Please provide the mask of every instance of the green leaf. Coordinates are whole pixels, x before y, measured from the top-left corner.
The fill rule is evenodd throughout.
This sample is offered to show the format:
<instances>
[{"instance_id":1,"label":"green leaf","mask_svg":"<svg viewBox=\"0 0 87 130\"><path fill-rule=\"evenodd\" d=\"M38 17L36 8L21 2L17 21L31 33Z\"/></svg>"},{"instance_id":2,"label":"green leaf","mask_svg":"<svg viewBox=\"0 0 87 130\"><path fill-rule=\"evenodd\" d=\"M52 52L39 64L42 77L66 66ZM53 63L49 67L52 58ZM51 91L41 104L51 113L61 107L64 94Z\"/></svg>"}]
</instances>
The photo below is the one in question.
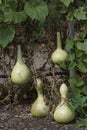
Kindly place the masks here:
<instances>
[{"instance_id":1,"label":"green leaf","mask_svg":"<svg viewBox=\"0 0 87 130\"><path fill-rule=\"evenodd\" d=\"M65 61L61 61L63 62L59 62L60 67L66 69L67 69L67 66Z\"/></svg>"},{"instance_id":2,"label":"green leaf","mask_svg":"<svg viewBox=\"0 0 87 130\"><path fill-rule=\"evenodd\" d=\"M68 51L70 51L73 47L73 43L74 45L73 40L69 39L68 40L67 38L66 43L65 49Z\"/></svg>"},{"instance_id":3,"label":"green leaf","mask_svg":"<svg viewBox=\"0 0 87 130\"><path fill-rule=\"evenodd\" d=\"M44 22L46 17L48 14L48 10L47 5L44 1L40 1L39 3L38 1L36 5L36 3L32 4L31 2L26 2L24 9L27 15L33 20L35 19L41 22Z\"/></svg>"},{"instance_id":4,"label":"green leaf","mask_svg":"<svg viewBox=\"0 0 87 130\"><path fill-rule=\"evenodd\" d=\"M75 0L61 0L67 8L70 4L71 3L75 2L73 1Z\"/></svg>"},{"instance_id":5,"label":"green leaf","mask_svg":"<svg viewBox=\"0 0 87 130\"><path fill-rule=\"evenodd\" d=\"M82 93L86 95L87 97L87 85L82 88Z\"/></svg>"},{"instance_id":6,"label":"green leaf","mask_svg":"<svg viewBox=\"0 0 87 130\"><path fill-rule=\"evenodd\" d=\"M4 22L12 22L13 21L15 23L20 23L26 20L27 18L27 16L25 12L23 11L17 12L10 8L6 8L8 9L5 9L4 14Z\"/></svg>"},{"instance_id":7,"label":"green leaf","mask_svg":"<svg viewBox=\"0 0 87 130\"><path fill-rule=\"evenodd\" d=\"M87 53L87 39L84 39L84 48L86 49L84 49Z\"/></svg>"},{"instance_id":8,"label":"green leaf","mask_svg":"<svg viewBox=\"0 0 87 130\"><path fill-rule=\"evenodd\" d=\"M68 69L71 70L75 68L77 64L74 62L70 62Z\"/></svg>"},{"instance_id":9,"label":"green leaf","mask_svg":"<svg viewBox=\"0 0 87 130\"><path fill-rule=\"evenodd\" d=\"M84 81L83 80L80 76L77 75L69 79L69 82L71 82L77 86L78 87L83 86L84 85Z\"/></svg>"},{"instance_id":10,"label":"green leaf","mask_svg":"<svg viewBox=\"0 0 87 130\"><path fill-rule=\"evenodd\" d=\"M85 12L83 7L81 7L77 9L74 11L74 17L78 20L86 20L87 19L86 14L86 10Z\"/></svg>"},{"instance_id":11,"label":"green leaf","mask_svg":"<svg viewBox=\"0 0 87 130\"><path fill-rule=\"evenodd\" d=\"M80 71L80 72L85 73L87 72L87 67L84 63L80 62L79 61L78 67Z\"/></svg>"},{"instance_id":12,"label":"green leaf","mask_svg":"<svg viewBox=\"0 0 87 130\"><path fill-rule=\"evenodd\" d=\"M67 18L68 21L73 21L73 12L69 12L66 18Z\"/></svg>"},{"instance_id":13,"label":"green leaf","mask_svg":"<svg viewBox=\"0 0 87 130\"><path fill-rule=\"evenodd\" d=\"M87 32L86 27L82 27L85 29L79 33L79 39L80 39L84 40L86 36Z\"/></svg>"},{"instance_id":14,"label":"green leaf","mask_svg":"<svg viewBox=\"0 0 87 130\"><path fill-rule=\"evenodd\" d=\"M87 40L86 40L82 43L83 42L78 42L76 46L78 47L76 48L83 51L87 51Z\"/></svg>"},{"instance_id":15,"label":"green leaf","mask_svg":"<svg viewBox=\"0 0 87 130\"><path fill-rule=\"evenodd\" d=\"M72 62L72 60L73 62L75 58L75 54L73 53L71 54L69 54L67 58L67 60Z\"/></svg>"},{"instance_id":16,"label":"green leaf","mask_svg":"<svg viewBox=\"0 0 87 130\"><path fill-rule=\"evenodd\" d=\"M13 21L13 17L14 11L10 8L6 8L8 9L5 9L4 13L3 11L4 15L4 22L12 22Z\"/></svg>"},{"instance_id":17,"label":"green leaf","mask_svg":"<svg viewBox=\"0 0 87 130\"><path fill-rule=\"evenodd\" d=\"M62 12L58 13L57 9L59 6L58 1L56 0L55 2L53 1L48 4L49 15L48 16L46 20L46 23L50 24L49 23L51 24L52 23L55 21L55 24L57 21L57 23L61 21L61 13ZM62 10L61 9L61 11L62 11ZM49 22L49 21L50 21L51 22Z\"/></svg>"},{"instance_id":18,"label":"green leaf","mask_svg":"<svg viewBox=\"0 0 87 130\"><path fill-rule=\"evenodd\" d=\"M3 20L3 16L0 12L0 22L4 21Z\"/></svg>"},{"instance_id":19,"label":"green leaf","mask_svg":"<svg viewBox=\"0 0 87 130\"><path fill-rule=\"evenodd\" d=\"M9 25L9 26L4 27L0 26L0 44L3 48L7 46L9 42L10 43L13 39L15 34L15 29Z\"/></svg>"},{"instance_id":20,"label":"green leaf","mask_svg":"<svg viewBox=\"0 0 87 130\"><path fill-rule=\"evenodd\" d=\"M83 56L83 51L82 51L78 49L76 51L76 57L79 58Z\"/></svg>"},{"instance_id":21,"label":"green leaf","mask_svg":"<svg viewBox=\"0 0 87 130\"><path fill-rule=\"evenodd\" d=\"M21 12L14 12L13 18L13 22L16 23L20 23L26 20L27 18L27 16L25 12L23 11L19 11Z\"/></svg>"},{"instance_id":22,"label":"green leaf","mask_svg":"<svg viewBox=\"0 0 87 130\"><path fill-rule=\"evenodd\" d=\"M18 0L4 0L6 1L6 5L9 9L9 7L14 10L16 10L18 6Z\"/></svg>"},{"instance_id":23,"label":"green leaf","mask_svg":"<svg viewBox=\"0 0 87 130\"><path fill-rule=\"evenodd\" d=\"M81 127L87 127L87 118L84 119L80 118L80 119L76 121L78 126Z\"/></svg>"},{"instance_id":24,"label":"green leaf","mask_svg":"<svg viewBox=\"0 0 87 130\"><path fill-rule=\"evenodd\" d=\"M85 105L85 104L87 100L87 96L83 96L81 99L81 104L84 106L87 106L87 104Z\"/></svg>"},{"instance_id":25,"label":"green leaf","mask_svg":"<svg viewBox=\"0 0 87 130\"><path fill-rule=\"evenodd\" d=\"M87 62L87 56L86 57L85 56L83 60L86 64ZM86 55L87 55L87 54L86 53Z\"/></svg>"}]
</instances>

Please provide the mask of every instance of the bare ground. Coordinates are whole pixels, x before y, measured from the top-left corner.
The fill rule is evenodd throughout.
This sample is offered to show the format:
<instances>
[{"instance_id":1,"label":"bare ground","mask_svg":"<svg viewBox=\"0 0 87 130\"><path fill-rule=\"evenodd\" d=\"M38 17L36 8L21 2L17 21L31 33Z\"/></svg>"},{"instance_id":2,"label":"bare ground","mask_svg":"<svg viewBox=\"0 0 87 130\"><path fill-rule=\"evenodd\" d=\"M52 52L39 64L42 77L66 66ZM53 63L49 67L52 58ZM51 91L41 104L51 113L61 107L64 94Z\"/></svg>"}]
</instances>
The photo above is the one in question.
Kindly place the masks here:
<instances>
[{"instance_id":1,"label":"bare ground","mask_svg":"<svg viewBox=\"0 0 87 130\"><path fill-rule=\"evenodd\" d=\"M0 130L87 130L87 128L80 128L74 123L73 122L69 124L59 124L59 123L54 121L52 117L38 118L32 117L31 113L29 111L30 107L29 109L29 105L24 105L25 104L21 105L17 105L13 107L14 106L9 106L9 108L6 104L6 106L2 106L1 104L0 109Z\"/></svg>"}]
</instances>

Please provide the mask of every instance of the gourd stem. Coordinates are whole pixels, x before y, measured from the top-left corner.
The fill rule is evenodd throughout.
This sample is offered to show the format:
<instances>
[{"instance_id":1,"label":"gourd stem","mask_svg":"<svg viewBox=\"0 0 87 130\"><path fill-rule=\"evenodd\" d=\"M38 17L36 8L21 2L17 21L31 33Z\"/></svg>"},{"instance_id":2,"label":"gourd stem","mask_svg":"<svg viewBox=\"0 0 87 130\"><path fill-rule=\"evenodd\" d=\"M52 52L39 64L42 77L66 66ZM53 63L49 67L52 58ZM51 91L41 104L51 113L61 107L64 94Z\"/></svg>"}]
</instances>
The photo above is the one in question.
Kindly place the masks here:
<instances>
[{"instance_id":1,"label":"gourd stem","mask_svg":"<svg viewBox=\"0 0 87 130\"><path fill-rule=\"evenodd\" d=\"M60 32L57 32L57 49L61 48L60 49L62 48L61 43L61 39Z\"/></svg>"},{"instance_id":2,"label":"gourd stem","mask_svg":"<svg viewBox=\"0 0 87 130\"><path fill-rule=\"evenodd\" d=\"M17 45L17 60L19 63L23 63L22 54L21 46L19 45Z\"/></svg>"}]
</instances>

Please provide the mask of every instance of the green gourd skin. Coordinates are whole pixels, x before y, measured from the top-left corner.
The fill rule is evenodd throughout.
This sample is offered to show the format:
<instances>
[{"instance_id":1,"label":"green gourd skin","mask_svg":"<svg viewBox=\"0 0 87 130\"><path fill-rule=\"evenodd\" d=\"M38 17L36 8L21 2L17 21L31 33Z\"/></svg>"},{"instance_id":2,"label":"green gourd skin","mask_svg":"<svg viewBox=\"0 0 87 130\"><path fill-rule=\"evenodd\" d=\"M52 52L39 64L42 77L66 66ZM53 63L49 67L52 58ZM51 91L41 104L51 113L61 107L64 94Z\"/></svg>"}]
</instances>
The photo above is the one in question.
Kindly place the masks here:
<instances>
[{"instance_id":1,"label":"green gourd skin","mask_svg":"<svg viewBox=\"0 0 87 130\"><path fill-rule=\"evenodd\" d=\"M25 64L22 58L22 54L21 47L19 44L17 47L17 61L12 71L11 75L11 79L14 84L18 84L19 85L28 83L31 78L32 75L30 70Z\"/></svg>"},{"instance_id":2,"label":"green gourd skin","mask_svg":"<svg viewBox=\"0 0 87 130\"><path fill-rule=\"evenodd\" d=\"M36 87L37 95L38 96L34 103L32 104L31 111L32 116L37 117L43 117L47 116L49 112L49 108L46 104L44 100L44 98L42 88L42 84L40 79L37 79L37 83Z\"/></svg>"},{"instance_id":3,"label":"green gourd skin","mask_svg":"<svg viewBox=\"0 0 87 130\"><path fill-rule=\"evenodd\" d=\"M68 123L72 121L75 117L75 113L68 107L66 103L62 105L61 104L59 108L57 108L54 114L54 118L57 122L62 123Z\"/></svg>"},{"instance_id":4,"label":"green gourd skin","mask_svg":"<svg viewBox=\"0 0 87 130\"><path fill-rule=\"evenodd\" d=\"M64 50L62 48L61 41L60 32L57 32L57 48L52 54L51 58L53 62L53 63L57 64L58 63L66 60L68 53Z\"/></svg>"},{"instance_id":5,"label":"green gourd skin","mask_svg":"<svg viewBox=\"0 0 87 130\"><path fill-rule=\"evenodd\" d=\"M68 89L66 85L63 83L60 87L61 101L61 102L56 108L54 114L54 120L60 123L68 123L72 121L73 119L74 121L75 116L75 112L71 110L67 104L67 101L65 101L67 98Z\"/></svg>"},{"instance_id":6,"label":"green gourd skin","mask_svg":"<svg viewBox=\"0 0 87 130\"><path fill-rule=\"evenodd\" d=\"M68 86L67 88L66 84L63 83L60 88L59 90L61 95L61 97L66 99L68 94Z\"/></svg>"}]
</instances>

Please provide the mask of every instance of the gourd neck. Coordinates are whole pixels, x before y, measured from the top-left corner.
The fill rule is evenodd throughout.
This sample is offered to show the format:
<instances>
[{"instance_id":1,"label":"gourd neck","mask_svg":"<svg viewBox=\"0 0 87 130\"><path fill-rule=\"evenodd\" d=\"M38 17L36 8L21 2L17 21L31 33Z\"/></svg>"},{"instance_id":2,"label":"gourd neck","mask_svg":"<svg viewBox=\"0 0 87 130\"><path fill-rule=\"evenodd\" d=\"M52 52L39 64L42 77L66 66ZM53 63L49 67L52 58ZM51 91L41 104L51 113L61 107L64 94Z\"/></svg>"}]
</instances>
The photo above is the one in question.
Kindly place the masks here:
<instances>
[{"instance_id":1,"label":"gourd neck","mask_svg":"<svg viewBox=\"0 0 87 130\"><path fill-rule=\"evenodd\" d=\"M22 53L21 46L19 45L17 45L17 62L22 63L24 63L22 57Z\"/></svg>"},{"instance_id":2,"label":"gourd neck","mask_svg":"<svg viewBox=\"0 0 87 130\"><path fill-rule=\"evenodd\" d=\"M64 94L60 96L64 99L67 99L67 95Z\"/></svg>"},{"instance_id":3,"label":"gourd neck","mask_svg":"<svg viewBox=\"0 0 87 130\"><path fill-rule=\"evenodd\" d=\"M38 98L41 99L43 98L43 94L42 83L40 79L35 80L37 81L36 88Z\"/></svg>"},{"instance_id":4,"label":"gourd neck","mask_svg":"<svg viewBox=\"0 0 87 130\"><path fill-rule=\"evenodd\" d=\"M43 91L41 90L37 90L38 98L43 98Z\"/></svg>"},{"instance_id":5,"label":"gourd neck","mask_svg":"<svg viewBox=\"0 0 87 130\"><path fill-rule=\"evenodd\" d=\"M61 39L60 32L57 32L57 49L61 49L62 47L61 43Z\"/></svg>"},{"instance_id":6,"label":"gourd neck","mask_svg":"<svg viewBox=\"0 0 87 130\"><path fill-rule=\"evenodd\" d=\"M68 102L68 98L61 98L61 103L64 104Z\"/></svg>"}]
</instances>

